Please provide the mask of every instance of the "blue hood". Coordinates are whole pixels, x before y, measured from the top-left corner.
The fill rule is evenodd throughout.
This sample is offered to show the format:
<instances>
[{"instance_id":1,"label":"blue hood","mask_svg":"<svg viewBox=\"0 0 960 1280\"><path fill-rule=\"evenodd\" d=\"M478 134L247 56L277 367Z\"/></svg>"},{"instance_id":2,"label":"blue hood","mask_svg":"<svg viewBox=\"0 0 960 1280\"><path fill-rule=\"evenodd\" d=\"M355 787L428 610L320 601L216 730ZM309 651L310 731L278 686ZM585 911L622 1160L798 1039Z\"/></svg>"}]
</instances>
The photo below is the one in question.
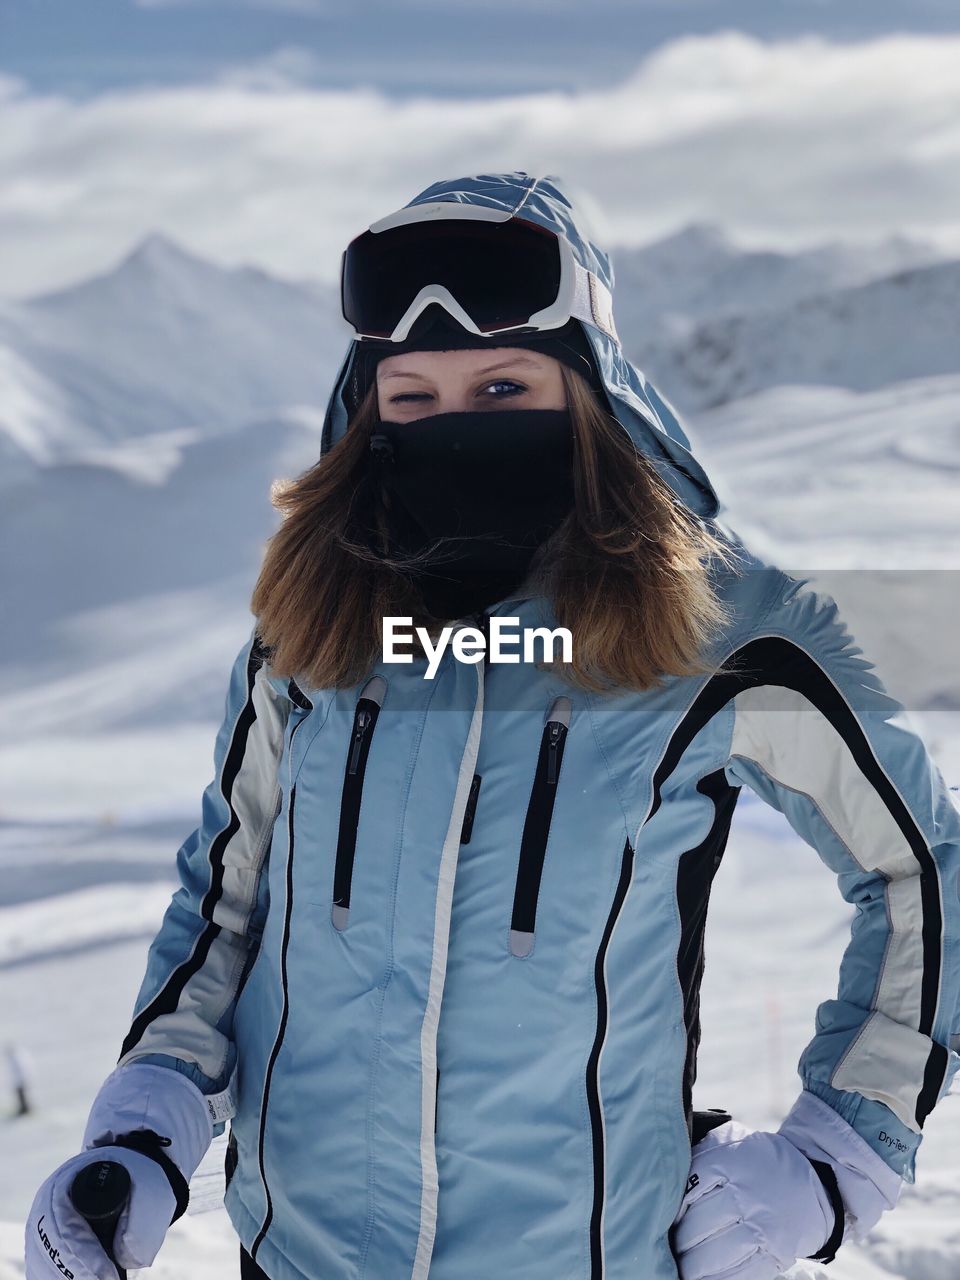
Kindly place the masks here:
<instances>
[{"instance_id":1,"label":"blue hood","mask_svg":"<svg viewBox=\"0 0 960 1280\"><path fill-rule=\"evenodd\" d=\"M627 360L621 347L605 332L591 324L583 324L614 413L641 452L647 455L684 505L706 519L714 517L721 508L711 481L690 451L690 443L673 409L660 395L640 370ZM578 223L577 214L555 175L535 178L522 171L500 174L482 174L440 181L422 191L404 207L435 201L475 204L516 213L522 205L523 216L566 238L581 266L594 273L613 292L614 274L609 255L590 240ZM338 441L346 431L348 416L342 393L348 383L359 342L351 341L328 405L322 437L322 452Z\"/></svg>"}]
</instances>

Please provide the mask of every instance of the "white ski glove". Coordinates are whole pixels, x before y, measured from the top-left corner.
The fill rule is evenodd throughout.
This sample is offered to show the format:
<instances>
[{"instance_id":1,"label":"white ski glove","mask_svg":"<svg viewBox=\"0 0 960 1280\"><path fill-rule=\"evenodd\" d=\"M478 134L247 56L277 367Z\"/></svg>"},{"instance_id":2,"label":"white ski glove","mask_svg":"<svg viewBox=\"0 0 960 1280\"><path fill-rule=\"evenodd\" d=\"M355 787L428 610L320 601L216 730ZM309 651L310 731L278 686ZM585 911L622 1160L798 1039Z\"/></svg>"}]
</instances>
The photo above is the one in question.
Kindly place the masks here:
<instances>
[{"instance_id":1,"label":"white ski glove","mask_svg":"<svg viewBox=\"0 0 960 1280\"><path fill-rule=\"evenodd\" d=\"M117 1280L117 1271L87 1223L78 1214L68 1194L74 1178L83 1167L106 1159L124 1165L130 1176L131 1192L117 1223L112 1246L117 1263L124 1269L146 1267L153 1262L171 1222L186 1209L189 1181L213 1138L213 1120L204 1094L183 1074L171 1068L134 1062L115 1069L105 1081L94 1100L83 1137L83 1152L62 1164L39 1188L27 1219L25 1235L25 1280L49 1280L58 1273L68 1280Z\"/></svg>"},{"instance_id":2,"label":"white ski glove","mask_svg":"<svg viewBox=\"0 0 960 1280\"><path fill-rule=\"evenodd\" d=\"M895 1206L903 1180L829 1105L805 1089L776 1133L750 1130L734 1119L715 1128L693 1147L687 1188L673 1228L673 1246L681 1280L772 1280L803 1257L830 1262L843 1240L852 1235L862 1239L884 1211ZM822 1177L812 1161L823 1162Z\"/></svg>"}]
</instances>

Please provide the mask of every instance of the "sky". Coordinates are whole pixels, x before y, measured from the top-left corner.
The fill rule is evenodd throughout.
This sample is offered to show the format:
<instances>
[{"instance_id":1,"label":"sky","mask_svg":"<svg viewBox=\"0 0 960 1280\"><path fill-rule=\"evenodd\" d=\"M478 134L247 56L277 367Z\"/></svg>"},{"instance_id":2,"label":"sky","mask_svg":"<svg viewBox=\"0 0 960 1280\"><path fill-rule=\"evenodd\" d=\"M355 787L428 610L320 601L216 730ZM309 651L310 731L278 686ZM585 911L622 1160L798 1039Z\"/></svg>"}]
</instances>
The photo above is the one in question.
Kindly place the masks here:
<instances>
[{"instance_id":1,"label":"sky","mask_svg":"<svg viewBox=\"0 0 960 1280\"><path fill-rule=\"evenodd\" d=\"M288 277L334 280L347 240L442 176L514 169L557 175L589 205L608 246L644 243L692 221L718 223L742 243L787 247L904 233L960 251L960 12L950 0L590 0L243 0L2 0L0 10L0 296L14 298L51 290L107 268L154 229L223 264L251 262Z\"/></svg>"},{"instance_id":2,"label":"sky","mask_svg":"<svg viewBox=\"0 0 960 1280\"><path fill-rule=\"evenodd\" d=\"M36 88L78 95L123 85L181 83L212 77L236 64L253 61L288 46L310 54L315 82L342 88L364 83L391 93L441 92L458 96L523 91L533 88L596 88L628 75L645 54L677 37L740 29L764 40L819 34L847 43L902 30L930 34L956 31L960 25L955 0L589 0L397 0L82 0L4 0L0 7L0 61L11 74L23 76Z\"/></svg>"}]
</instances>

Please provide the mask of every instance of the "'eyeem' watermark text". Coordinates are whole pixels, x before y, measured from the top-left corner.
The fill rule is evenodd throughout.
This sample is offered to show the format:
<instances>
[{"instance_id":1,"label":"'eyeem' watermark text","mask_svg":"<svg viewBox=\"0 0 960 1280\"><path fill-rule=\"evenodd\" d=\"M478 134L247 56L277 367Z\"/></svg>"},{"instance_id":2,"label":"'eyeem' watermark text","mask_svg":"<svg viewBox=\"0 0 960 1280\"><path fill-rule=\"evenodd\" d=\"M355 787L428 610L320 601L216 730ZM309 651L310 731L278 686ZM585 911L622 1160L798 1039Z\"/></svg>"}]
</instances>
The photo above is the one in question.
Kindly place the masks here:
<instances>
[{"instance_id":1,"label":"'eyeem' watermark text","mask_svg":"<svg viewBox=\"0 0 960 1280\"><path fill-rule=\"evenodd\" d=\"M413 652L401 652L398 646L411 646L416 634L427 657L426 679L434 679L444 654L449 646L457 661L473 664L481 663L487 650L487 639L479 628L467 626L456 629L451 626L443 627L435 644L424 627L412 628L412 617L384 617L382 625L383 647L383 661L390 663L413 663ZM549 662L556 661L556 645L560 645L560 660L567 663L572 662L572 635L569 628L519 627L520 618L491 616L489 620L489 662L505 663L535 662L538 656Z\"/></svg>"}]
</instances>

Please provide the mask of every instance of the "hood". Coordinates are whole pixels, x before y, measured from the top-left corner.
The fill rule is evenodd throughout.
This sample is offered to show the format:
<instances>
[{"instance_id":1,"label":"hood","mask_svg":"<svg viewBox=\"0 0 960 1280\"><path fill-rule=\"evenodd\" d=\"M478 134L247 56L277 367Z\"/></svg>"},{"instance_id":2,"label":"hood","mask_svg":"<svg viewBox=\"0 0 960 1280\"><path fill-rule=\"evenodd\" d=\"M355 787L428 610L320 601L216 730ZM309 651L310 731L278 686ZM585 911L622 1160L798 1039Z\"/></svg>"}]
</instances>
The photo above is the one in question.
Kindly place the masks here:
<instances>
[{"instance_id":1,"label":"hood","mask_svg":"<svg viewBox=\"0 0 960 1280\"><path fill-rule=\"evenodd\" d=\"M689 441L674 410L637 367L627 360L619 343L601 329L589 323L583 325L614 414L639 449L653 464L681 501L703 519L717 515L721 507L712 483L691 451ZM415 196L405 207L436 201L476 204L517 213L566 238L581 266L596 274L613 294L614 274L609 255L589 239L556 175L535 178L522 171L500 174L482 174L436 182ZM347 431L348 413L344 395L360 343L351 339L328 404L321 442L321 453L326 452ZM509 334L500 343L509 345Z\"/></svg>"}]
</instances>

